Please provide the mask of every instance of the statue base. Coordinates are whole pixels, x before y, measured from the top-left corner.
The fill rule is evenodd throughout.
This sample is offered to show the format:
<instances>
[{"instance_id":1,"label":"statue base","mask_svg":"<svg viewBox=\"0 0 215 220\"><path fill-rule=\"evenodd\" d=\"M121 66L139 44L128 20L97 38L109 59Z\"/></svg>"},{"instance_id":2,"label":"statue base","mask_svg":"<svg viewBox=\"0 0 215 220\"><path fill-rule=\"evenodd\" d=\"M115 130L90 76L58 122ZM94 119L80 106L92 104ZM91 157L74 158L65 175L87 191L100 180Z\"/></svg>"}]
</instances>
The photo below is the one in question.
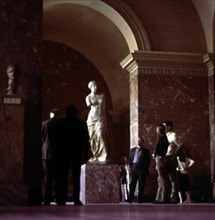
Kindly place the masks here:
<instances>
[{"instance_id":1,"label":"statue base","mask_svg":"<svg viewBox=\"0 0 215 220\"><path fill-rule=\"evenodd\" d=\"M120 169L119 165L115 164L94 164L89 163L81 166L81 190L80 197L81 201L85 204L94 203L119 203L120 201Z\"/></svg>"},{"instance_id":2,"label":"statue base","mask_svg":"<svg viewBox=\"0 0 215 220\"><path fill-rule=\"evenodd\" d=\"M3 97L2 101L4 105L22 105L23 103L22 97L12 94L10 95L6 95L8 96Z\"/></svg>"}]
</instances>

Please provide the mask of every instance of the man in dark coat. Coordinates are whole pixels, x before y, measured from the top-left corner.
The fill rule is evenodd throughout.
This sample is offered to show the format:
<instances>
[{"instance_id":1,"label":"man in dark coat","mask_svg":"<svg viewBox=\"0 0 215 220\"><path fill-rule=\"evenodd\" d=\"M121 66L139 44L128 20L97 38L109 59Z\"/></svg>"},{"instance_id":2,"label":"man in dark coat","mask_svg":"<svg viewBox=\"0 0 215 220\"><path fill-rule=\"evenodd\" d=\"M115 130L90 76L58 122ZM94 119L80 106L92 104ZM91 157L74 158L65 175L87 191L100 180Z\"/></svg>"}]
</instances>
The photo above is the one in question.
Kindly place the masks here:
<instances>
[{"instance_id":1,"label":"man in dark coat","mask_svg":"<svg viewBox=\"0 0 215 220\"><path fill-rule=\"evenodd\" d=\"M47 121L42 122L42 130L41 128L42 136L42 162L44 178L44 205L50 205L50 204L52 197L52 192L54 184L55 160L55 155L57 139L56 140L57 135L57 131L58 117L59 111L58 109L54 109L50 111L50 119L46 120Z\"/></svg>"},{"instance_id":2,"label":"man in dark coat","mask_svg":"<svg viewBox=\"0 0 215 220\"><path fill-rule=\"evenodd\" d=\"M74 205L82 205L82 204L79 198L80 194L80 181L81 165L88 160L89 137L88 130L86 122L80 120L77 116L77 109L75 105L68 105L65 111L66 114L64 118L60 119L58 129L58 135L57 158L57 186L56 199L57 205L65 205L67 200L67 184L68 176L70 167L72 171L73 189L73 193Z\"/></svg>"},{"instance_id":3,"label":"man in dark coat","mask_svg":"<svg viewBox=\"0 0 215 220\"><path fill-rule=\"evenodd\" d=\"M146 179L146 177L149 173L150 158L150 154L148 149L144 147L144 140L141 136L139 139L138 137L138 145L130 150L129 160L130 172L130 191L129 198L128 202L132 202L134 198L134 194L137 183L138 181L138 188L139 186L138 195L138 202L141 203L143 202L144 190Z\"/></svg>"}]
</instances>

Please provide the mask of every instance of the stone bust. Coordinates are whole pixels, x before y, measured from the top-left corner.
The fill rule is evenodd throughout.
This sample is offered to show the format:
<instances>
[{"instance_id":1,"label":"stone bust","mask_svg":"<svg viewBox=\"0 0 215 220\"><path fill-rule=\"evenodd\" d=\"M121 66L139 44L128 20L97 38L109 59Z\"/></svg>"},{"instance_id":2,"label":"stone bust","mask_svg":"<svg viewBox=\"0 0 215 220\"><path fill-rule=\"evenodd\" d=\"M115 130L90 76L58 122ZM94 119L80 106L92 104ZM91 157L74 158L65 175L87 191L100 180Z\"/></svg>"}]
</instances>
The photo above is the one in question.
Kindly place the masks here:
<instances>
[{"instance_id":1,"label":"stone bust","mask_svg":"<svg viewBox=\"0 0 215 220\"><path fill-rule=\"evenodd\" d=\"M15 92L15 66L11 64L7 67L6 72L8 79L7 93L5 94L9 95L13 95Z\"/></svg>"}]
</instances>

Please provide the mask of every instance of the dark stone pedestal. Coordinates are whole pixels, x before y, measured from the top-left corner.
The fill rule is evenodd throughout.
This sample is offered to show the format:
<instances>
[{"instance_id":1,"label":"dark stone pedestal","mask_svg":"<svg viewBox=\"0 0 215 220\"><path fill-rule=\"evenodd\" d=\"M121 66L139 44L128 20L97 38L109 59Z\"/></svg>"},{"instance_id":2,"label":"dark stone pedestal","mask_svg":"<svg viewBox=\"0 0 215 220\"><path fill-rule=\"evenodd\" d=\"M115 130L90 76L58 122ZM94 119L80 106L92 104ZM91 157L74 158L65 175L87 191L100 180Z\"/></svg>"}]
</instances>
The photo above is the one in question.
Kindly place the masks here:
<instances>
[{"instance_id":1,"label":"dark stone pedestal","mask_svg":"<svg viewBox=\"0 0 215 220\"><path fill-rule=\"evenodd\" d=\"M21 98L17 96L6 96L3 100L3 105L0 112L0 131L1 129L0 138L0 159L1 163L0 168L0 205L26 205L28 200L28 192L26 184L24 182L23 172L24 166L24 111L25 111L24 107L21 103Z\"/></svg>"},{"instance_id":2,"label":"dark stone pedestal","mask_svg":"<svg viewBox=\"0 0 215 220\"><path fill-rule=\"evenodd\" d=\"M119 203L120 201L120 184L119 179L120 173L120 169L119 165L115 164L87 164L82 166L81 171L81 192L80 197L81 201L85 204L94 203Z\"/></svg>"}]
</instances>

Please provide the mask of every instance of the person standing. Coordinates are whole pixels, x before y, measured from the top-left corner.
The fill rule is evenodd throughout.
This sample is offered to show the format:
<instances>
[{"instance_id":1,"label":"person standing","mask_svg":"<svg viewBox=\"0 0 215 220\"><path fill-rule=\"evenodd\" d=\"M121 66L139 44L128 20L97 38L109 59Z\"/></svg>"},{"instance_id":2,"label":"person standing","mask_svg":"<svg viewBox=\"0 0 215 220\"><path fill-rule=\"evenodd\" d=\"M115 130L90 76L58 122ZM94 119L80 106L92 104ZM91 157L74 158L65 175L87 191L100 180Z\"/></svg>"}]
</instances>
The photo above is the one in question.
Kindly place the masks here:
<instances>
[{"instance_id":1,"label":"person standing","mask_svg":"<svg viewBox=\"0 0 215 220\"><path fill-rule=\"evenodd\" d=\"M126 156L123 156L121 159L120 172L121 170L120 175L120 181L121 197L121 201L123 202L128 201L129 189L130 178L129 175L129 166L128 161Z\"/></svg>"},{"instance_id":2,"label":"person standing","mask_svg":"<svg viewBox=\"0 0 215 220\"><path fill-rule=\"evenodd\" d=\"M158 174L157 181L158 185L157 192L154 203L164 203L166 202L167 190L167 175L166 164L167 162L166 155L169 144L165 131L165 129L164 125L160 124L161 125L158 125L156 129L157 137L157 143L156 147L155 152L153 155L154 159L155 159L156 169Z\"/></svg>"},{"instance_id":3,"label":"person standing","mask_svg":"<svg viewBox=\"0 0 215 220\"><path fill-rule=\"evenodd\" d=\"M189 169L194 165L195 161L188 157L185 149L182 147L180 150L179 156L177 156L177 159L178 165L176 169L178 173L179 181L179 191L178 193L180 201L178 202L183 203L190 203L191 201L190 187L189 174ZM183 193L185 193L185 199L183 202Z\"/></svg>"},{"instance_id":4,"label":"person standing","mask_svg":"<svg viewBox=\"0 0 215 220\"><path fill-rule=\"evenodd\" d=\"M164 127L165 125L166 134L169 144L167 151L166 158L167 156L167 166L168 176L170 183L171 187L170 202L175 203L179 202L178 201L178 178L176 169L177 165L177 161L176 157L179 150L182 146L183 145L182 143L176 134L173 130L173 122L168 120L168 121L163 122Z\"/></svg>"},{"instance_id":5,"label":"person standing","mask_svg":"<svg viewBox=\"0 0 215 220\"><path fill-rule=\"evenodd\" d=\"M150 157L149 151L148 149L144 147L144 141L143 137L139 137L138 140L138 145L130 150L129 158L130 176L130 190L128 202L131 203L133 202L135 190L138 181L138 203L142 203L143 201L144 189L145 187L146 177L149 173Z\"/></svg>"},{"instance_id":6,"label":"person standing","mask_svg":"<svg viewBox=\"0 0 215 220\"><path fill-rule=\"evenodd\" d=\"M87 124L89 132L90 138L91 151L93 155L92 158L90 158L89 162L106 162L107 156L107 132L106 119L105 98L104 94L98 92L98 86L96 82L95 81L91 81L88 83L88 87L91 91L91 93L85 98L87 107L90 107L90 109L87 120Z\"/></svg>"},{"instance_id":7,"label":"person standing","mask_svg":"<svg viewBox=\"0 0 215 220\"><path fill-rule=\"evenodd\" d=\"M77 109L75 105L71 104L66 107L65 112L65 116L59 120L58 131L57 161L57 175L56 173L57 178L56 201L57 205L65 205L67 200L67 184L70 167L72 172L73 190L73 195L74 205L82 205L82 202L80 200L80 183L81 165L86 162L88 158L89 136L86 122L79 119L77 115Z\"/></svg>"},{"instance_id":8,"label":"person standing","mask_svg":"<svg viewBox=\"0 0 215 220\"><path fill-rule=\"evenodd\" d=\"M50 118L42 123L41 134L42 132L42 163L44 178L44 205L50 205L51 200L52 198L52 194L55 183L55 177L54 179L55 173L55 164L56 150L57 138L56 140L57 134L57 128L58 122L59 110L57 109L52 109L50 112L49 116Z\"/></svg>"}]
</instances>

